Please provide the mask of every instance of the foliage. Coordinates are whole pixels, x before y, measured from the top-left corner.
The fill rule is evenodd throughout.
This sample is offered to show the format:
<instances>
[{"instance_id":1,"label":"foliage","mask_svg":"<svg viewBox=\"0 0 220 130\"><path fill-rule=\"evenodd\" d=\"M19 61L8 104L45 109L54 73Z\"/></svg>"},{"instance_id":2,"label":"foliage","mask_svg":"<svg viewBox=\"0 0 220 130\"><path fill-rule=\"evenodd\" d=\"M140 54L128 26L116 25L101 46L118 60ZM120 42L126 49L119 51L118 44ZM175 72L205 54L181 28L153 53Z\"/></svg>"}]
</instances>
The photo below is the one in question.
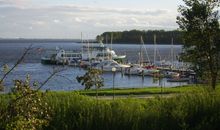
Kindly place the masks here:
<instances>
[{"instance_id":1,"label":"foliage","mask_svg":"<svg viewBox=\"0 0 220 130\"><path fill-rule=\"evenodd\" d=\"M4 82L0 81L0 91L3 91L4 89L3 83Z\"/></svg>"},{"instance_id":2,"label":"foliage","mask_svg":"<svg viewBox=\"0 0 220 130\"><path fill-rule=\"evenodd\" d=\"M104 38L101 36L97 36L96 39L98 42L102 42Z\"/></svg>"},{"instance_id":3,"label":"foliage","mask_svg":"<svg viewBox=\"0 0 220 130\"><path fill-rule=\"evenodd\" d=\"M48 125L48 123L50 119L51 110L47 103L45 102L44 95L46 93L39 92L39 91L47 82L49 80L57 73L60 71L56 71L51 74L39 87L35 81L31 87L30 81L30 77L28 74L25 81L21 80L14 80L14 89L13 87L10 94L1 94L0 105L0 129L17 130L30 130L43 129L44 126ZM3 91L4 87L4 81L11 72L23 61L25 57L32 48L32 43L28 48L27 47L22 55L16 62L13 66L9 68L7 64L3 64L3 74L1 78L0 79L0 91ZM36 90L33 90L34 87L36 87Z\"/></svg>"},{"instance_id":4,"label":"foliage","mask_svg":"<svg viewBox=\"0 0 220 130\"><path fill-rule=\"evenodd\" d=\"M116 88L113 93L113 89L108 88L102 89L99 90L99 95L106 96L110 96L114 94L117 95L121 96L138 95L143 95L148 96L146 95L152 96L152 95L156 96L157 95L161 95L161 94L165 96L165 95L174 94L178 94L186 92L191 92L199 88L199 87L190 85L192 86L173 87L171 88L162 88L162 92L160 87L156 87L138 88ZM86 90L80 90L79 93L84 95L95 96L95 90L90 90L84 91Z\"/></svg>"},{"instance_id":5,"label":"foliage","mask_svg":"<svg viewBox=\"0 0 220 130\"><path fill-rule=\"evenodd\" d=\"M83 85L85 85L85 90L89 89L94 86L96 87L96 94L98 95L97 89L103 86L104 86L104 81L102 77L101 78L102 71L97 69L91 68L82 76L78 76L76 77L77 81Z\"/></svg>"},{"instance_id":6,"label":"foliage","mask_svg":"<svg viewBox=\"0 0 220 130\"><path fill-rule=\"evenodd\" d=\"M111 100L101 100L97 103L94 99L87 97L82 96L76 93L71 93L67 92L61 93L52 93L54 92L49 93L47 98L49 104L55 112L52 120L50 124L47 129L60 129L91 130L95 129L96 130L116 130L120 129L133 130L141 130L152 129L156 130L162 129L166 130L175 129L219 129L220 113L220 97L219 93L210 93L206 90L202 88L192 93L184 94L179 96L168 98L161 98L157 97L152 99L132 99L134 98Z\"/></svg>"},{"instance_id":7,"label":"foliage","mask_svg":"<svg viewBox=\"0 0 220 130\"><path fill-rule=\"evenodd\" d=\"M19 80L15 80L14 83L14 88L12 89L11 98L9 101L9 105L7 107L5 114L6 121L7 123L5 127L9 130L13 129L18 130L31 130L42 129L42 127L48 125L48 123L50 119L50 108L47 103L43 100L44 94L31 89L29 76L28 75L25 81Z\"/></svg>"},{"instance_id":8,"label":"foliage","mask_svg":"<svg viewBox=\"0 0 220 130\"><path fill-rule=\"evenodd\" d=\"M219 123L220 119L220 91L212 91L210 92L206 89L200 86L201 87L193 90L195 91L188 93L183 93L178 96L174 96L167 98L162 98L158 97L146 99L140 99L132 98L111 100L107 100L103 99L98 102L92 98L85 96L79 95L79 92L48 92L43 98L48 104L51 107L53 114L48 126L43 129L47 130L62 129L87 130L120 130L147 130L145 129L153 130L161 130L159 129L168 130L174 129L176 130L187 129L191 130L208 129L213 129L211 130L219 129L220 125ZM1 107L5 108L5 103L6 105L9 97L9 95L0 95ZM216 90L220 90L218 86Z\"/></svg>"},{"instance_id":9,"label":"foliage","mask_svg":"<svg viewBox=\"0 0 220 130\"><path fill-rule=\"evenodd\" d=\"M102 37L104 42L106 42L110 43L111 37L111 35L113 35L113 39L114 43L140 43L140 37L142 36L144 41L147 43L153 44L154 40L154 35L158 36L157 37L157 43L160 44L171 44L171 38L175 39L174 40L174 44L182 44L182 32L177 30L170 31L158 30L150 30L146 31L134 30L129 30L131 31L115 32L104 32L103 34L99 35L96 37L97 41Z\"/></svg>"},{"instance_id":10,"label":"foliage","mask_svg":"<svg viewBox=\"0 0 220 130\"><path fill-rule=\"evenodd\" d=\"M182 55L182 60L190 62L194 65L194 71L195 69L202 80L209 79L211 84L212 88L215 89L216 81L220 67L220 42L220 34L218 10L219 5L219 1L213 0L182 0L185 2L185 6L181 6L179 7L179 11L181 15L177 17L177 24L178 22L180 28L184 31L184 52Z\"/></svg>"},{"instance_id":11,"label":"foliage","mask_svg":"<svg viewBox=\"0 0 220 130\"><path fill-rule=\"evenodd\" d=\"M4 64L2 68L2 71L5 75L9 70L9 66L6 64ZM0 80L0 91L3 91L4 89L4 87L3 80Z\"/></svg>"}]
</instances>

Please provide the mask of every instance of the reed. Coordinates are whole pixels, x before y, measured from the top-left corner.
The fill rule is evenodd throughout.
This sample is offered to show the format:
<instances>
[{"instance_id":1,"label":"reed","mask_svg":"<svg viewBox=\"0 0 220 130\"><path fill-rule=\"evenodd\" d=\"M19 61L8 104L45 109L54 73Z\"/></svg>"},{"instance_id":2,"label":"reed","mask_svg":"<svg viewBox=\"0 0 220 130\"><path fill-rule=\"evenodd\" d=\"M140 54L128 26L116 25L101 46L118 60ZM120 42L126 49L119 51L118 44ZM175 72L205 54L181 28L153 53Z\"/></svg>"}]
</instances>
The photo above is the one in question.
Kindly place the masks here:
<instances>
[{"instance_id":1,"label":"reed","mask_svg":"<svg viewBox=\"0 0 220 130\"><path fill-rule=\"evenodd\" d=\"M175 129L216 129L220 128L220 93L217 89L216 92L210 92L209 90L202 88L198 88L190 92L183 93L179 95L168 98L162 98L158 96L154 98L148 99L144 99L130 98L126 99L106 100L97 100L88 96L81 95L77 92L48 92L45 99L52 108L52 119L50 122L49 126L44 129L51 130L69 129L80 130L144 130L148 129L157 130L162 129L166 130ZM7 105L7 96L0 95L0 103L2 109ZM0 120L0 123L5 123Z\"/></svg>"}]
</instances>

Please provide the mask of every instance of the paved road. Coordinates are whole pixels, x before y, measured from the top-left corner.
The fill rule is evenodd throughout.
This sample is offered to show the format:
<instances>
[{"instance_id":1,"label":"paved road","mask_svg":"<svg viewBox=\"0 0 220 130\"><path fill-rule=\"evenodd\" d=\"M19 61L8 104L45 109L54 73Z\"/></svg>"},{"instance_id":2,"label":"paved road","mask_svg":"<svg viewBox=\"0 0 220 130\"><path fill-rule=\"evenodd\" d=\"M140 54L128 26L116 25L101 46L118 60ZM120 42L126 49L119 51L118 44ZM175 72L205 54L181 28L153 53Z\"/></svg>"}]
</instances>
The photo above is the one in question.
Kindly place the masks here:
<instances>
[{"instance_id":1,"label":"paved road","mask_svg":"<svg viewBox=\"0 0 220 130\"><path fill-rule=\"evenodd\" d=\"M115 99L122 99L133 98L146 99L158 97L168 98L178 95L176 94L161 94L163 95L159 94L147 94L145 95L115 95ZM102 99L110 99L108 100L113 99L113 96L100 96L97 98ZM97 97L93 96L91 96L95 98Z\"/></svg>"}]
</instances>

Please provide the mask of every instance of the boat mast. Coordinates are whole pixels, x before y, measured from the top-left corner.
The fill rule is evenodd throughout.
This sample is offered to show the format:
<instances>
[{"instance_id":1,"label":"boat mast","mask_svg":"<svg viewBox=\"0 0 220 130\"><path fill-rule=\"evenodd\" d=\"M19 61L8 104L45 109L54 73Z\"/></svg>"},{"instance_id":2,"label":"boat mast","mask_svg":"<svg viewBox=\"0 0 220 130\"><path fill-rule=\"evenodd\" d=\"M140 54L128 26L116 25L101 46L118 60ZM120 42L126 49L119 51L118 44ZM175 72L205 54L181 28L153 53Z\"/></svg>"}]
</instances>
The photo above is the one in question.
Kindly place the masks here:
<instances>
[{"instance_id":1,"label":"boat mast","mask_svg":"<svg viewBox=\"0 0 220 130\"><path fill-rule=\"evenodd\" d=\"M83 36L81 31L81 38L82 50L82 57L83 55Z\"/></svg>"},{"instance_id":2,"label":"boat mast","mask_svg":"<svg viewBox=\"0 0 220 130\"><path fill-rule=\"evenodd\" d=\"M110 55L111 53L110 57L112 61L112 47L113 37L113 33L111 33L111 52Z\"/></svg>"},{"instance_id":3,"label":"boat mast","mask_svg":"<svg viewBox=\"0 0 220 130\"><path fill-rule=\"evenodd\" d=\"M154 66L156 62L156 34L154 34Z\"/></svg>"},{"instance_id":4,"label":"boat mast","mask_svg":"<svg viewBox=\"0 0 220 130\"><path fill-rule=\"evenodd\" d=\"M87 40L88 44L88 51L87 49L88 53L88 59L90 64L90 48L89 39Z\"/></svg>"},{"instance_id":5,"label":"boat mast","mask_svg":"<svg viewBox=\"0 0 220 130\"><path fill-rule=\"evenodd\" d=\"M113 37L113 33L111 33L111 49L112 51L112 47Z\"/></svg>"},{"instance_id":6,"label":"boat mast","mask_svg":"<svg viewBox=\"0 0 220 130\"><path fill-rule=\"evenodd\" d=\"M174 56L173 43L173 38L172 36L171 43L171 63L172 67L174 63Z\"/></svg>"},{"instance_id":7,"label":"boat mast","mask_svg":"<svg viewBox=\"0 0 220 130\"><path fill-rule=\"evenodd\" d=\"M143 60L142 62L143 58L142 60L142 40L143 42L142 35L140 40L141 40L140 48L139 57L139 61L140 63L138 64L142 65Z\"/></svg>"},{"instance_id":8,"label":"boat mast","mask_svg":"<svg viewBox=\"0 0 220 130\"><path fill-rule=\"evenodd\" d=\"M108 35L106 33L105 38L106 42L105 42L107 46L108 40Z\"/></svg>"},{"instance_id":9,"label":"boat mast","mask_svg":"<svg viewBox=\"0 0 220 130\"><path fill-rule=\"evenodd\" d=\"M147 59L149 63L151 62L149 56L145 45L142 37L141 38L141 42L147 56Z\"/></svg>"},{"instance_id":10,"label":"boat mast","mask_svg":"<svg viewBox=\"0 0 220 130\"><path fill-rule=\"evenodd\" d=\"M104 44L103 42L102 54L103 52L102 61L104 61Z\"/></svg>"}]
</instances>

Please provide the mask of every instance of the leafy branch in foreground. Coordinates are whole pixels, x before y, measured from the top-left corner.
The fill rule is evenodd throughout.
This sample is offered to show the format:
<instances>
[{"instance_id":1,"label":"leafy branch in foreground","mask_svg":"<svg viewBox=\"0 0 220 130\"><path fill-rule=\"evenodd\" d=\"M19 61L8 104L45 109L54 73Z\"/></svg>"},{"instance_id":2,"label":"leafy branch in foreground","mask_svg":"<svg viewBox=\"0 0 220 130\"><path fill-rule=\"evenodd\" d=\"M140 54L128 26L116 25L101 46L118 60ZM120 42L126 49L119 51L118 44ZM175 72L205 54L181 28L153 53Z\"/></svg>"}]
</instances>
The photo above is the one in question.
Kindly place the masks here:
<instances>
[{"instance_id":1,"label":"leafy branch in foreground","mask_svg":"<svg viewBox=\"0 0 220 130\"><path fill-rule=\"evenodd\" d=\"M31 89L32 87L30 83L30 79L28 75L25 81L19 80L15 80L14 83L14 88L12 89L12 93L11 93L14 97L10 100L9 105L7 109L6 116L6 121L7 123L5 128L9 130L14 129L31 130L42 129L42 127L48 125L49 121L51 117L51 113L50 115L51 110L47 103L44 100L44 93L36 92L36 90Z\"/></svg>"},{"instance_id":2,"label":"leafy branch in foreground","mask_svg":"<svg viewBox=\"0 0 220 130\"><path fill-rule=\"evenodd\" d=\"M0 108L0 112L3 113L0 118L5 119L6 121L4 128L8 129L9 130L13 129L18 130L22 129L23 130L31 130L42 129L42 127L47 126L51 118L51 109L48 105L44 98L46 94L46 92L40 92L39 90L54 76L61 71L63 70L61 69L62 70L57 69L59 70L54 70L50 75L42 84L38 86L35 81L32 86L30 82L30 77L28 74L25 81L21 80L14 80L14 87L12 88L10 100L9 99L8 105L6 110L1 112ZM35 87L37 89L32 89Z\"/></svg>"},{"instance_id":3,"label":"leafy branch in foreground","mask_svg":"<svg viewBox=\"0 0 220 130\"><path fill-rule=\"evenodd\" d=\"M212 89L215 89L218 76L219 76L220 66L220 37L219 12L218 12L220 1L218 0L183 0L185 4L184 6L179 6L178 10L181 15L177 17L177 22L179 26L184 33L184 46L183 48L184 52L182 55L182 59L193 64L195 70L202 81L206 81L207 80L210 84Z\"/></svg>"},{"instance_id":4,"label":"leafy branch in foreground","mask_svg":"<svg viewBox=\"0 0 220 130\"><path fill-rule=\"evenodd\" d=\"M24 53L22 55L17 61L10 69L7 64L4 64L3 69L4 73L5 73L1 79L0 80L0 91L3 91L4 90L4 86L3 82L6 77L21 63L24 59L25 57L32 48L32 44L30 45L29 46L29 47L25 49Z\"/></svg>"},{"instance_id":5,"label":"leafy branch in foreground","mask_svg":"<svg viewBox=\"0 0 220 130\"><path fill-rule=\"evenodd\" d=\"M95 86L96 90L96 98L98 98L98 90L99 88L104 86L104 79L101 77L102 71L97 69L91 68L82 76L78 76L76 77L77 81L83 85L84 87L85 85L85 90L87 90L94 86Z\"/></svg>"},{"instance_id":6,"label":"leafy branch in foreground","mask_svg":"<svg viewBox=\"0 0 220 130\"><path fill-rule=\"evenodd\" d=\"M5 129L12 130L10 129L18 130L22 129L23 130L31 130L42 129L43 126L47 126L49 122L51 115L51 111L49 106L48 106L46 101L44 101L44 95L47 93L39 92L39 91L46 83L58 73L63 70L56 69L58 70L54 69L53 73L51 73L49 77L45 79L43 83L39 85L34 82L32 86L30 83L30 77L29 75L27 76L25 81L21 80L14 80L14 86L12 89L7 105L7 109L1 109L0 107L0 120L4 120L6 122L4 126L2 127ZM2 65L4 74L0 80L0 89L3 90L4 86L3 82L12 71L23 61L25 57L32 48L31 49L31 44L24 52L23 54L11 68L9 68L7 64ZM37 89L32 89L35 88Z\"/></svg>"}]
</instances>

